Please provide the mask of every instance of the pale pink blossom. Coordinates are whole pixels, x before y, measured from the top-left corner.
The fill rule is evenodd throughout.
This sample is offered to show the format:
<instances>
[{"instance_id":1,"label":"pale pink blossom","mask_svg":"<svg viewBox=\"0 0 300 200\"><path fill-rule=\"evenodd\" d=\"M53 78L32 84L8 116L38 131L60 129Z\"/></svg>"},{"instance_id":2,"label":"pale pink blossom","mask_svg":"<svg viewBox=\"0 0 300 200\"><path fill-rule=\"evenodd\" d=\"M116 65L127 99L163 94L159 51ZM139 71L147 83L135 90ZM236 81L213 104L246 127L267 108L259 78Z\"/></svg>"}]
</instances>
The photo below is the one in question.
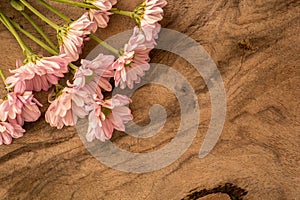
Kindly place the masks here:
<instances>
[{"instance_id":1,"label":"pale pink blossom","mask_svg":"<svg viewBox=\"0 0 300 200\"><path fill-rule=\"evenodd\" d=\"M72 62L78 60L79 56L82 52L82 49L84 45L84 41L87 40L88 36L89 35L97 30L97 24L89 19L88 14L89 13L84 13L79 19L61 28L58 33L58 38L60 50L60 54L66 54L68 57L69 62Z\"/></svg>"},{"instance_id":2,"label":"pale pink blossom","mask_svg":"<svg viewBox=\"0 0 300 200\"><path fill-rule=\"evenodd\" d=\"M8 77L6 80L6 83L9 84L8 88L14 88L15 91L22 93L25 91L39 91L43 90L46 91L53 85L57 84L59 79L60 78L64 77L64 73L68 72L68 62L66 59L66 55L62 54L63 55L48 57L36 58L36 60L30 62L20 67L17 61L17 69L9 71L14 75Z\"/></svg>"},{"instance_id":3,"label":"pale pink blossom","mask_svg":"<svg viewBox=\"0 0 300 200\"><path fill-rule=\"evenodd\" d=\"M98 27L102 28L106 28L109 21L109 15L110 15L114 14L108 11L112 8L113 4L114 6L117 2L117 0L91 0L87 2L90 3L100 9L98 10L94 9L90 9L89 11L89 15L92 22L93 21L97 23Z\"/></svg>"},{"instance_id":4,"label":"pale pink blossom","mask_svg":"<svg viewBox=\"0 0 300 200\"><path fill-rule=\"evenodd\" d=\"M107 100L102 100L94 96L95 100L94 108L89 115L89 123L88 132L86 136L88 142L92 142L95 138L102 141L109 140L112 136L113 130L115 129L121 131L125 131L125 124L133 119L130 109L126 106L132 101L126 96L122 95L114 95L111 99Z\"/></svg>"},{"instance_id":5,"label":"pale pink blossom","mask_svg":"<svg viewBox=\"0 0 300 200\"><path fill-rule=\"evenodd\" d=\"M113 64L113 69L115 70L115 74L114 78L116 87L120 85L121 90L128 86L131 90L135 83L140 83L142 77L145 71L149 70L150 66L149 62L150 60L149 56L149 52L153 49L156 44L156 40L161 29L161 25L157 23L163 18L163 7L168 3L164 0L147 0L134 10L136 16L138 16L136 19L138 26L134 27L134 31L129 41L125 46L121 55Z\"/></svg>"},{"instance_id":6,"label":"pale pink blossom","mask_svg":"<svg viewBox=\"0 0 300 200\"><path fill-rule=\"evenodd\" d=\"M89 97L86 95L88 94L83 91L78 91L73 88L70 88L66 87L59 93L61 93L50 105L46 112L45 117L46 122L50 124L52 127L56 127L59 129L63 128L63 126L74 126L77 122L78 118L82 118L89 114L88 113L88 112L85 108L85 100Z\"/></svg>"},{"instance_id":7,"label":"pale pink blossom","mask_svg":"<svg viewBox=\"0 0 300 200\"><path fill-rule=\"evenodd\" d=\"M154 26L157 22L162 20L163 18L163 10L162 8L167 5L167 1L165 0L145 0L135 11L135 12L139 17L137 21L138 21L138 26L139 24L141 28L142 27L146 25L152 25Z\"/></svg>"},{"instance_id":8,"label":"pale pink blossom","mask_svg":"<svg viewBox=\"0 0 300 200\"><path fill-rule=\"evenodd\" d=\"M115 5L117 2L117 0L86 0L86 2L92 4L101 10L106 10L106 11L111 9L113 5Z\"/></svg>"},{"instance_id":9,"label":"pale pink blossom","mask_svg":"<svg viewBox=\"0 0 300 200\"><path fill-rule=\"evenodd\" d=\"M13 124L6 122L0 122L0 145L4 144L9 145L7 144L11 144L12 140L12 138L19 138L23 136L23 134L25 131L21 126L17 124Z\"/></svg>"},{"instance_id":10,"label":"pale pink blossom","mask_svg":"<svg viewBox=\"0 0 300 200\"><path fill-rule=\"evenodd\" d=\"M79 89L85 91L91 95L91 96L96 93L98 97L102 98L102 94L101 90L110 91L112 90L112 87L108 80L114 76L114 72L111 66L114 61L114 56L108 55L99 54L95 59L91 61L83 59L81 61L81 65L76 72L74 79L73 86L77 89Z\"/></svg>"},{"instance_id":11,"label":"pale pink blossom","mask_svg":"<svg viewBox=\"0 0 300 200\"><path fill-rule=\"evenodd\" d=\"M142 32L135 29L134 33L127 44L125 44L122 55L114 62L112 66L115 70L115 74L114 78L116 87L120 84L121 89L124 89L127 85L131 90L135 83L140 83L141 79L144 75L144 72L150 69L149 61L150 61L149 53L154 46L154 40L147 41L146 36Z\"/></svg>"},{"instance_id":12,"label":"pale pink blossom","mask_svg":"<svg viewBox=\"0 0 300 200\"><path fill-rule=\"evenodd\" d=\"M40 117L41 113L37 105L42 106L33 96L32 92L30 91L26 91L22 94L18 91L15 92L12 92L8 93L5 99L6 100L0 100L0 120L3 121L9 121L9 122L23 126L24 122L34 122Z\"/></svg>"},{"instance_id":13,"label":"pale pink blossom","mask_svg":"<svg viewBox=\"0 0 300 200\"><path fill-rule=\"evenodd\" d=\"M154 40L158 39L158 35L161 29L161 25L158 23L154 23L156 24L150 25L147 24L140 28L136 26L134 29L134 34L132 35L143 35L145 40L146 46L149 48L153 49L155 45L157 45L156 41Z\"/></svg>"}]
</instances>

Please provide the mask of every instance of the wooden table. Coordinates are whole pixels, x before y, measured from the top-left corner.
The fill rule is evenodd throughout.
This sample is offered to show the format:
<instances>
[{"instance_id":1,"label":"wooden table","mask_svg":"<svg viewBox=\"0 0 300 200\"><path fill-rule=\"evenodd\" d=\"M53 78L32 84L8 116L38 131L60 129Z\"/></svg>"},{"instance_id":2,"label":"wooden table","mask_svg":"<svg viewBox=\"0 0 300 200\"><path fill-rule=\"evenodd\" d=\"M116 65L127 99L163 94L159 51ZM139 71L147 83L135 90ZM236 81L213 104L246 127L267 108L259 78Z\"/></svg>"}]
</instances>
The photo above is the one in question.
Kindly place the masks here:
<instances>
[{"instance_id":1,"label":"wooden table","mask_svg":"<svg viewBox=\"0 0 300 200\"><path fill-rule=\"evenodd\" d=\"M214 60L223 78L227 96L227 116L222 134L216 146L208 156L202 159L198 159L198 152L207 131L211 115L211 107L208 89L201 77L189 63L174 54L154 49L151 61L165 64L180 72L190 83L196 92L201 110L200 123L196 136L190 148L175 162L165 168L154 172L138 174L123 172L110 168L96 160L84 147L75 129L71 127L57 130L44 123L44 116L37 122L24 125L27 131L22 138L13 141L11 146L0 145L0 193L1 199L177 199L230 199L258 199L269 200L300 199L299 112L299 53L300 11L299 0L240 1L234 0L169 0L162 26L186 34L202 45ZM165 126L161 132L153 138L145 139L134 138L122 133L115 133L112 141L124 149L134 152L154 151L169 143L176 133L180 119L180 111L176 97L167 89L153 84L140 89L133 97L132 110L135 117L135 122L141 125L147 125L149 121L148 111L152 104L158 103L165 107L168 117ZM1 50L0 55L5 74L9 75L8 69L14 69L15 58L22 59L21 51L12 36L0 25ZM130 19L122 16L112 16L109 28L96 34L102 38L124 31L134 26ZM77 9L53 3L75 20L82 12ZM127 10L133 9L140 1L136 0L120 0L117 7ZM8 15L19 21L21 16L2 2L1 7ZM47 92L36 95L44 105L43 112L47 109ZM91 42L85 47L83 58L96 46L96 42ZM54 39L56 33L43 23L38 23L50 33ZM61 23L53 14L46 13L52 20ZM44 52L36 46L31 45L36 52ZM22 22L23 26L30 29L28 23ZM5 91L2 85L1 89L3 96ZM207 196L211 193L220 193Z\"/></svg>"}]
</instances>

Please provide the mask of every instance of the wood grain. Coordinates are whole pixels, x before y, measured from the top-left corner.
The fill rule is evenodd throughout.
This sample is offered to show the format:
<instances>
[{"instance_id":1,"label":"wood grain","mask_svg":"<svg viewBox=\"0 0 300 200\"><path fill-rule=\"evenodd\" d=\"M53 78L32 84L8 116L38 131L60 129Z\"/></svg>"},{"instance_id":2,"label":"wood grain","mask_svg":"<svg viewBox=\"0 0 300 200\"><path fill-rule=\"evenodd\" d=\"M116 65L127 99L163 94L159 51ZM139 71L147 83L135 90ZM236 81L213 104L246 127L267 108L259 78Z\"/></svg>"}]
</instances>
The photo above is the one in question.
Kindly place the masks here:
<instances>
[{"instance_id":1,"label":"wood grain","mask_svg":"<svg viewBox=\"0 0 300 200\"><path fill-rule=\"evenodd\" d=\"M230 183L248 192L242 199L253 199L276 200L300 198L300 173L299 99L300 5L298 0L214 0L169 0L162 26L186 34L201 44L212 57L221 73L227 93L227 117L221 137L213 151L203 159L198 159L198 153L207 130L211 115L209 93L201 77L189 63L175 55L157 50L152 52L152 61L170 65L188 79L196 92L201 110L200 125L196 137L188 151L179 159L171 165L158 171L144 174L125 173L109 168L95 159L84 147L74 128L54 129L45 124L43 116L38 122L24 125L28 133L8 146L0 146L0 199L167 199L185 199L195 187L197 191L214 188ZM134 152L152 151L168 143L174 136L179 125L180 117L177 100L171 92L159 86L151 85L143 88L133 96L132 110L138 124L145 125L149 122L148 109L155 103L159 103L167 109L168 118L164 128L156 137L148 139L137 139L121 133L115 133L112 141L124 149ZM0 29L1 59L5 74L9 74L8 69L12 69L17 58L22 58L21 52L13 38L1 24ZM112 16L109 28L98 33L103 39L134 26L129 18L117 16ZM53 3L74 19L81 14L77 9L72 8ZM118 7L129 10L135 7L140 1L119 0ZM21 22L20 16L2 1L1 7L8 15ZM47 108L46 93L36 95L44 105L43 112ZM90 42L84 50L84 57L97 44ZM55 33L43 23L38 23L54 37ZM58 23L62 23L54 15L46 14ZM44 52L36 46L31 45L36 52ZM22 22L23 27L30 27L27 23ZM219 198L228 199L225 195ZM3 85L1 91L4 96Z\"/></svg>"}]
</instances>

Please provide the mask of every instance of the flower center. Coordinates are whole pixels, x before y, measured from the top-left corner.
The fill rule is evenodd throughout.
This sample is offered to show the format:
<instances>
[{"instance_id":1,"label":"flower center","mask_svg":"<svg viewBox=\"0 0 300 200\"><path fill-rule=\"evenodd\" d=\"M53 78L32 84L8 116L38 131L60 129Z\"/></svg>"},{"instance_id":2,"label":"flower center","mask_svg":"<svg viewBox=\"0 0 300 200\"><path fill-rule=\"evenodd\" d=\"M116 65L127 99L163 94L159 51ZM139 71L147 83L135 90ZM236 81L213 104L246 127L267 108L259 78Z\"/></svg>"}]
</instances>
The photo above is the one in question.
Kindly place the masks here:
<instances>
[{"instance_id":1,"label":"flower center","mask_svg":"<svg viewBox=\"0 0 300 200\"><path fill-rule=\"evenodd\" d=\"M54 99L52 100L54 100L60 96L61 95L62 95L64 88L62 85L58 84L56 84L55 87L55 91L52 97L50 97Z\"/></svg>"},{"instance_id":2,"label":"flower center","mask_svg":"<svg viewBox=\"0 0 300 200\"><path fill-rule=\"evenodd\" d=\"M143 3L137 7L134 11L134 19L135 23L139 26L141 26L141 21L144 17L144 14L146 10L146 2Z\"/></svg>"},{"instance_id":3,"label":"flower center","mask_svg":"<svg viewBox=\"0 0 300 200\"><path fill-rule=\"evenodd\" d=\"M92 75L87 76L89 75L85 76L85 81L86 83L90 83L94 78L95 77L95 73L93 70L92 73L93 71Z\"/></svg>"},{"instance_id":4,"label":"flower center","mask_svg":"<svg viewBox=\"0 0 300 200\"><path fill-rule=\"evenodd\" d=\"M67 36L69 29L69 25L67 25L69 24L65 25L59 28L58 32L57 33L57 37L59 46L61 46L63 43L64 38Z\"/></svg>"},{"instance_id":5,"label":"flower center","mask_svg":"<svg viewBox=\"0 0 300 200\"><path fill-rule=\"evenodd\" d=\"M127 61L124 66L126 68L132 67L131 66L132 62L133 64L133 59L128 61Z\"/></svg>"},{"instance_id":6,"label":"flower center","mask_svg":"<svg viewBox=\"0 0 300 200\"><path fill-rule=\"evenodd\" d=\"M38 55L34 54L29 54L31 55L27 55L26 59L24 60L23 64L26 64L32 62L33 63L37 63L35 62L41 59Z\"/></svg>"},{"instance_id":7,"label":"flower center","mask_svg":"<svg viewBox=\"0 0 300 200\"><path fill-rule=\"evenodd\" d=\"M102 113L106 116L104 117L108 117L109 114L112 113L112 110L105 107L101 107L101 109Z\"/></svg>"},{"instance_id":8,"label":"flower center","mask_svg":"<svg viewBox=\"0 0 300 200\"><path fill-rule=\"evenodd\" d=\"M125 61L124 66L125 67L130 67L131 65L134 61L135 56L135 52L133 51L129 52L125 52L125 50L123 49L120 50L121 56Z\"/></svg>"}]
</instances>

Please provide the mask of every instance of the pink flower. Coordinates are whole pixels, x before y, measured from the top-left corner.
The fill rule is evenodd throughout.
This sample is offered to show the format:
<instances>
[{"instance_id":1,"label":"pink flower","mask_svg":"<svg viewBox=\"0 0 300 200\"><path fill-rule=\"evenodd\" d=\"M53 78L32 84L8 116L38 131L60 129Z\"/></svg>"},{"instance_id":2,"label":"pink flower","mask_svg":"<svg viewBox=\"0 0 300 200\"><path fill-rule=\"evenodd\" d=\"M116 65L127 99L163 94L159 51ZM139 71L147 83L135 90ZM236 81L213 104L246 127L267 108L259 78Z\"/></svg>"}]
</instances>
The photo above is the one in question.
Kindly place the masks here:
<instances>
[{"instance_id":1,"label":"pink flower","mask_svg":"<svg viewBox=\"0 0 300 200\"><path fill-rule=\"evenodd\" d=\"M120 84L121 89L125 89L126 85L132 90L134 83L138 83L141 81L141 77L144 76L145 71L149 70L150 66L149 62L150 60L149 53L154 46L154 40L147 41L145 35L137 28L135 28L133 36L129 40L128 44L125 44L122 55L113 63L112 67L116 70L114 78L116 87Z\"/></svg>"},{"instance_id":2,"label":"pink flower","mask_svg":"<svg viewBox=\"0 0 300 200\"><path fill-rule=\"evenodd\" d=\"M73 88L67 88L67 87L62 90L60 95L52 102L46 112L45 117L46 122L50 124L52 127L56 127L60 130L64 125L67 126L73 126L77 123L78 117L81 118L85 117L88 113L84 106L85 106L85 101L88 97L86 93L82 91L78 91Z\"/></svg>"},{"instance_id":3,"label":"pink flower","mask_svg":"<svg viewBox=\"0 0 300 200\"><path fill-rule=\"evenodd\" d=\"M86 2L92 4L101 10L106 10L106 11L111 9L113 5L115 5L117 2L117 0L86 0Z\"/></svg>"},{"instance_id":4,"label":"pink flower","mask_svg":"<svg viewBox=\"0 0 300 200\"><path fill-rule=\"evenodd\" d=\"M149 25L147 24L140 28L136 26L134 29L134 35L143 35L148 48L149 48L153 49L155 45L157 45L155 40L158 39L158 33L159 33L161 29L161 25L158 23L153 24L155 25Z\"/></svg>"},{"instance_id":5,"label":"pink flower","mask_svg":"<svg viewBox=\"0 0 300 200\"><path fill-rule=\"evenodd\" d=\"M11 144L12 140L12 138L19 138L23 136L23 134L25 131L20 125L16 124L11 124L7 122L0 122L0 145L5 144Z\"/></svg>"},{"instance_id":6,"label":"pink flower","mask_svg":"<svg viewBox=\"0 0 300 200\"><path fill-rule=\"evenodd\" d=\"M112 134L114 129L121 131L125 131L125 124L133 119L130 109L126 107L131 101L127 96L119 95L114 95L111 99L103 101L98 98L94 95L95 100L94 109L89 115L89 123L88 132L86 136L87 141L91 142L96 138L102 141L109 140L112 136Z\"/></svg>"},{"instance_id":7,"label":"pink flower","mask_svg":"<svg viewBox=\"0 0 300 200\"><path fill-rule=\"evenodd\" d=\"M148 24L149 25L153 25L162 20L163 18L163 10L162 8L167 5L167 1L165 0L145 0L143 4L142 4L138 7L135 10L136 15L138 15L137 21L139 26L142 27Z\"/></svg>"},{"instance_id":8,"label":"pink flower","mask_svg":"<svg viewBox=\"0 0 300 200\"><path fill-rule=\"evenodd\" d=\"M14 90L22 93L25 91L39 91L43 90L46 91L53 85L58 83L59 78L64 77L64 73L68 72L68 62L65 55L61 55L57 56L36 58L36 60L28 63L20 67L17 62L17 69L9 71L14 74L6 79L6 83L9 84L8 88L15 88Z\"/></svg>"},{"instance_id":9,"label":"pink flower","mask_svg":"<svg viewBox=\"0 0 300 200\"><path fill-rule=\"evenodd\" d=\"M140 83L142 77L145 71L149 70L150 66L149 62L150 60L149 56L149 52L153 49L156 44L155 38L156 40L160 31L162 27L158 23L163 17L163 11L162 7L163 7L168 3L164 0L145 0L144 3L139 6L135 9L135 19L138 25L139 26L134 28L134 32L128 43L124 47L122 55L114 62L113 67L116 70L114 78L116 87L120 84L121 89L125 89L126 85L132 90L134 83Z\"/></svg>"},{"instance_id":10,"label":"pink flower","mask_svg":"<svg viewBox=\"0 0 300 200\"><path fill-rule=\"evenodd\" d=\"M111 12L107 12L112 8L113 4L114 6L117 2L117 0L90 0L92 1L88 1L88 4L89 2L101 10L91 9L89 10L89 14L91 21L93 21L97 23L98 27L102 28L106 28L109 21L109 15L113 15L112 14Z\"/></svg>"},{"instance_id":11,"label":"pink flower","mask_svg":"<svg viewBox=\"0 0 300 200\"><path fill-rule=\"evenodd\" d=\"M110 83L109 82L110 78L114 76L114 72L111 66L114 61L114 56L108 55L99 54L95 59L91 61L83 59L81 61L82 66L79 67L74 77L75 79L73 83L73 86L78 89L83 90L89 93L91 96L96 93L98 97L102 98L102 94L101 89L105 90L106 91L111 91L112 87Z\"/></svg>"},{"instance_id":12,"label":"pink flower","mask_svg":"<svg viewBox=\"0 0 300 200\"><path fill-rule=\"evenodd\" d=\"M3 121L9 121L9 122L23 126L24 122L34 122L40 117L41 113L37 105L42 106L33 96L32 92L31 91L27 91L22 94L18 91L14 92L12 92L8 93L6 99L0 101L0 120Z\"/></svg>"},{"instance_id":13,"label":"pink flower","mask_svg":"<svg viewBox=\"0 0 300 200\"><path fill-rule=\"evenodd\" d=\"M97 30L97 26L95 22L90 21L89 16L88 18L88 13L84 13L79 19L75 21L68 25L64 26L59 30L58 34L58 38L60 49L60 54L65 54L69 57L69 62L72 62L78 60L79 56L82 52L82 49L84 45L84 42L90 34L95 32Z\"/></svg>"}]
</instances>

